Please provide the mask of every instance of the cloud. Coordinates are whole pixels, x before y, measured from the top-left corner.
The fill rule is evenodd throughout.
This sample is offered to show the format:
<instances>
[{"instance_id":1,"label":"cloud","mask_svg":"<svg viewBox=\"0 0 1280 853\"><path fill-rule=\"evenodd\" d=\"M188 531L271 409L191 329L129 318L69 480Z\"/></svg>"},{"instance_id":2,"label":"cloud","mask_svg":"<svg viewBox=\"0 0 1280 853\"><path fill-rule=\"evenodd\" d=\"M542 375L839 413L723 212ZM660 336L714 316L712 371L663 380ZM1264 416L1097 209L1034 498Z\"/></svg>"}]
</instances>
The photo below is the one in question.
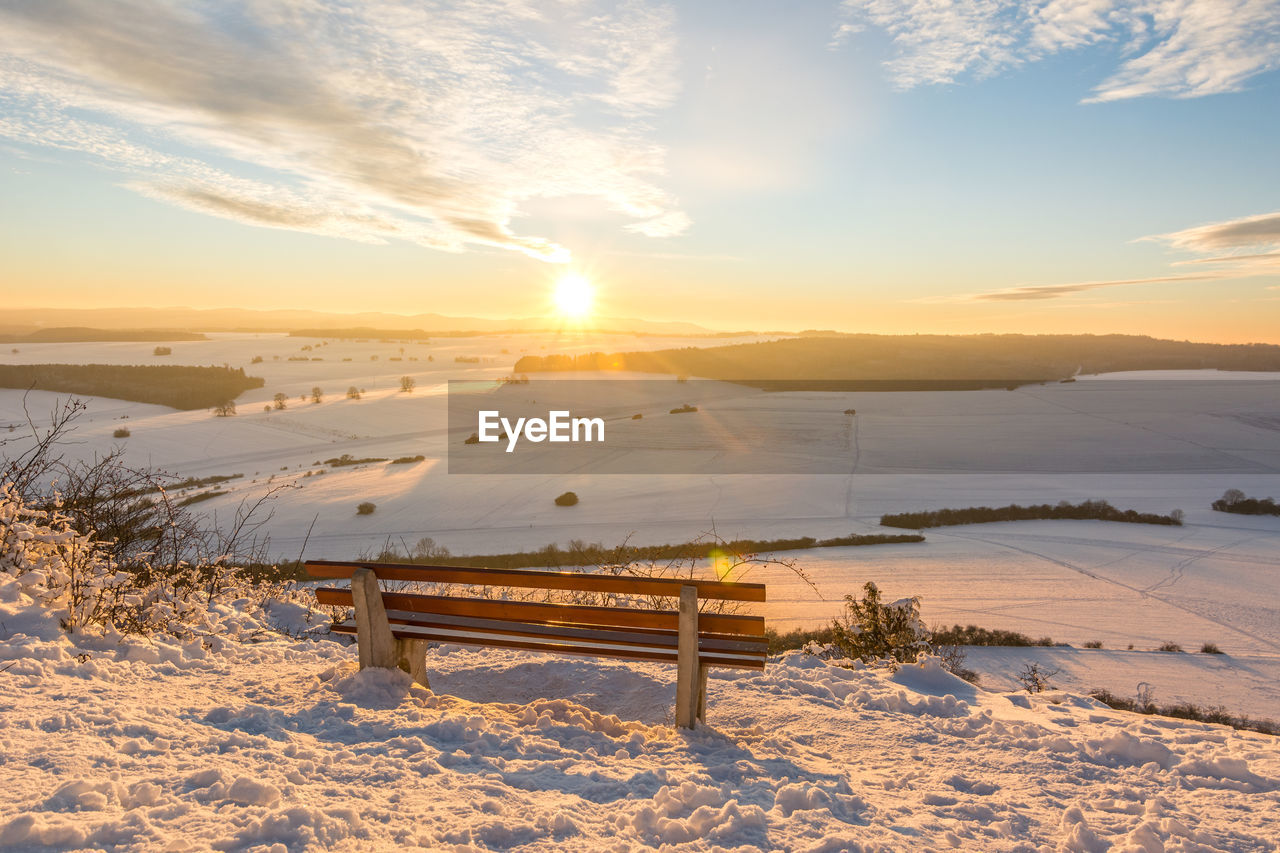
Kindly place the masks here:
<instances>
[{"instance_id":1,"label":"cloud","mask_svg":"<svg viewBox=\"0 0 1280 853\"><path fill-rule=\"evenodd\" d=\"M904 90L921 85L955 83L965 76L986 77L1065 51L1100 43L1114 43L1127 58L1097 86L1088 101L1109 101L1145 96L1194 97L1240 90L1255 75L1280 68L1280 3L1274 0L1002 0L942 3L931 0L843 0L835 40L843 43L870 26L881 29L891 37L896 55L885 64L895 85Z\"/></svg>"},{"instance_id":2,"label":"cloud","mask_svg":"<svg viewBox=\"0 0 1280 853\"><path fill-rule=\"evenodd\" d=\"M395 224L375 217L326 212L309 205L305 201L281 202L265 199L263 194L237 195L220 187L188 185L167 186L162 184L137 183L129 186L142 194L179 205L185 208L255 225L338 236L373 243L387 242L375 236L379 230L392 237L397 231Z\"/></svg>"},{"instance_id":3,"label":"cloud","mask_svg":"<svg viewBox=\"0 0 1280 853\"><path fill-rule=\"evenodd\" d=\"M1211 256L1173 261L1172 267L1203 266L1217 267L1202 272L1129 279L1104 280L1048 285L1029 285L961 296L947 301L1019 301L1052 299L1093 290L1121 286L1178 282L1235 279L1280 274L1280 211L1202 225L1170 233L1144 237L1139 240L1161 242L1175 249L1189 250Z\"/></svg>"},{"instance_id":4,"label":"cloud","mask_svg":"<svg viewBox=\"0 0 1280 853\"><path fill-rule=\"evenodd\" d=\"M1205 280L1220 277L1214 274L1203 275L1182 275L1127 279L1093 281L1063 284L1023 286L997 291L970 295L962 298L965 301L1019 301L1052 299L1067 295L1099 289L1127 285Z\"/></svg>"},{"instance_id":5,"label":"cloud","mask_svg":"<svg viewBox=\"0 0 1280 853\"><path fill-rule=\"evenodd\" d=\"M1205 265L1225 266L1236 273L1238 277L1280 274L1280 252L1265 252L1252 254L1240 254L1175 261L1173 265L1179 267Z\"/></svg>"},{"instance_id":6,"label":"cloud","mask_svg":"<svg viewBox=\"0 0 1280 853\"><path fill-rule=\"evenodd\" d=\"M972 2L938 3L931 0L843 0L842 13L848 18L837 31L837 39L846 39L870 26L878 27L890 35L899 54L885 63L895 84L904 89L931 83L951 83L960 75L971 71L979 76L989 76L1004 67L1019 64L1020 60L1013 49L1021 37L1017 33L1020 4L1003 0L976 0Z\"/></svg>"},{"instance_id":7,"label":"cloud","mask_svg":"<svg viewBox=\"0 0 1280 853\"><path fill-rule=\"evenodd\" d=\"M679 211L671 211L641 222L635 223L625 226L625 230L654 237L661 237L678 235L688 228L691 222L687 215Z\"/></svg>"},{"instance_id":8,"label":"cloud","mask_svg":"<svg viewBox=\"0 0 1280 853\"><path fill-rule=\"evenodd\" d=\"M0 135L27 145L83 152L128 175L127 185L154 198L242 222L377 242L395 238L455 251L479 244L513 250L547 261L568 261L568 250L541 237L517 234L510 225L530 198L587 195L635 221L631 230L659 236L677 234L690 224L674 198L654 181L663 174L666 151L646 138L648 118L672 103L678 91L671 9L634 0L544 3L425 0L238 0L215 3L156 0L0 0Z\"/></svg>"},{"instance_id":9,"label":"cloud","mask_svg":"<svg viewBox=\"0 0 1280 853\"><path fill-rule=\"evenodd\" d=\"M1255 250L1273 248L1280 248L1280 211L1272 213L1247 217L1199 226L1171 233L1143 239L1164 241L1173 247L1203 252L1218 252L1226 250ZM1268 253L1257 257L1274 257L1273 253Z\"/></svg>"}]
</instances>

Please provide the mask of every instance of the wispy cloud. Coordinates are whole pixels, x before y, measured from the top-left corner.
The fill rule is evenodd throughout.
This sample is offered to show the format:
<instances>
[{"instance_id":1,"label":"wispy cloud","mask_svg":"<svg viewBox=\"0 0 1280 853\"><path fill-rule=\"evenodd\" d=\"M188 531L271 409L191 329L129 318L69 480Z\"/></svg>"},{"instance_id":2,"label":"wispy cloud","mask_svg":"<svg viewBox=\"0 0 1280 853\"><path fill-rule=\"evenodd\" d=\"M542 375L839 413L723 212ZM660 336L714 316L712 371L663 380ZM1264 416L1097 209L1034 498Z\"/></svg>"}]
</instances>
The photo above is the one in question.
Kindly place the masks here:
<instances>
[{"instance_id":1,"label":"wispy cloud","mask_svg":"<svg viewBox=\"0 0 1280 853\"><path fill-rule=\"evenodd\" d=\"M1092 281L1061 284L1023 286L996 291L976 294L964 297L964 301L1022 301L1052 299L1068 295L1104 288L1129 285L1192 281L1198 281L1220 277L1214 274L1203 275L1181 275L1126 279Z\"/></svg>"},{"instance_id":2,"label":"wispy cloud","mask_svg":"<svg viewBox=\"0 0 1280 853\"><path fill-rule=\"evenodd\" d=\"M28 145L82 151L127 174L126 184L154 198L246 223L373 241L404 239L447 250L487 244L546 260L567 261L568 249L512 229L525 200L564 195L590 196L633 220L628 230L655 236L677 234L690 222L661 184L666 152L647 137L646 119L672 102L678 90L671 9L634 0L529 3L518 0L439 2L427 0L236 0L232 2L145 0L0 0L0 135Z\"/></svg>"},{"instance_id":3,"label":"wispy cloud","mask_svg":"<svg viewBox=\"0 0 1280 853\"><path fill-rule=\"evenodd\" d=\"M1280 273L1280 212L1207 224L1165 234L1146 236L1139 240L1161 242L1172 248L1196 252L1210 256L1177 260L1172 263L1173 267L1198 266L1214 267L1201 272L1148 277L1040 285L1027 285L951 298L947 301L1018 301L1051 299L1104 288L1133 285L1248 278Z\"/></svg>"},{"instance_id":4,"label":"wispy cloud","mask_svg":"<svg viewBox=\"0 0 1280 853\"><path fill-rule=\"evenodd\" d=\"M1246 217L1198 226L1167 234L1144 238L1164 242L1173 247L1203 252L1220 252L1230 250L1239 250L1255 252L1262 249L1280 248L1280 211L1272 213ZM1232 256L1224 259L1239 260L1246 258L1275 257L1274 253Z\"/></svg>"},{"instance_id":5,"label":"wispy cloud","mask_svg":"<svg viewBox=\"0 0 1280 853\"><path fill-rule=\"evenodd\" d=\"M881 29L891 37L897 54L886 63L894 83L903 89L928 84L954 83L966 76L985 77L1061 52L1103 42L1115 43L1126 58L1095 89L1089 101L1108 101L1145 96L1193 97L1240 90L1250 77L1280 67L1280 4L1275 0L1001 0L941 3L930 0L843 0L835 41L844 42L869 26Z\"/></svg>"}]
</instances>

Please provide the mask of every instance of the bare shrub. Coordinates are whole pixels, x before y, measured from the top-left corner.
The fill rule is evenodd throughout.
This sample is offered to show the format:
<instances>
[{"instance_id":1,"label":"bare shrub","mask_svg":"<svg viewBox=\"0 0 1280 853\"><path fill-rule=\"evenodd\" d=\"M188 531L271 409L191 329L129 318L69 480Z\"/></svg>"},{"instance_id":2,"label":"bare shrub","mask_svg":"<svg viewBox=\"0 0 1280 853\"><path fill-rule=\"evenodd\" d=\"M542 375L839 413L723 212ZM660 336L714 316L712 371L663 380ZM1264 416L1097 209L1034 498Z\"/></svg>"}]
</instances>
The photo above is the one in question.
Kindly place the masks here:
<instances>
[{"instance_id":1,"label":"bare shrub","mask_svg":"<svg viewBox=\"0 0 1280 853\"><path fill-rule=\"evenodd\" d=\"M91 627L128 633L145 633L161 630L181 635L206 614L204 606L236 586L237 566L265 562L268 542L261 530L270 517L269 506L280 486L240 503L231 520L220 525L217 516L208 524L188 513L168 492L178 479L162 472L125 465L118 450L89 461L70 461L59 450L85 404L70 398L52 412L47 426L39 426L28 416L33 442L25 451L5 458L0 477L0 570L16 577L24 591L58 611L60 624L69 632Z\"/></svg>"},{"instance_id":2,"label":"bare shrub","mask_svg":"<svg viewBox=\"0 0 1280 853\"><path fill-rule=\"evenodd\" d=\"M1147 682L1139 682L1136 688L1135 699L1135 705L1136 709L1144 713L1154 713L1156 708L1154 700L1155 695L1153 685Z\"/></svg>"},{"instance_id":3,"label":"bare shrub","mask_svg":"<svg viewBox=\"0 0 1280 853\"><path fill-rule=\"evenodd\" d=\"M966 667L967 655L963 647L951 645L934 646L933 652L940 660L946 670L971 683L977 684L980 679L979 675L976 671Z\"/></svg>"},{"instance_id":4,"label":"bare shrub","mask_svg":"<svg viewBox=\"0 0 1280 853\"><path fill-rule=\"evenodd\" d=\"M1054 687L1049 680L1059 674L1060 670L1043 667L1037 662L1025 663L1022 669L1015 677L1023 686L1028 693L1039 693Z\"/></svg>"},{"instance_id":5,"label":"bare shrub","mask_svg":"<svg viewBox=\"0 0 1280 853\"><path fill-rule=\"evenodd\" d=\"M448 559L451 555L448 548L437 544L432 537L423 537L416 542L411 554L412 558L420 560L441 560Z\"/></svg>"}]
</instances>

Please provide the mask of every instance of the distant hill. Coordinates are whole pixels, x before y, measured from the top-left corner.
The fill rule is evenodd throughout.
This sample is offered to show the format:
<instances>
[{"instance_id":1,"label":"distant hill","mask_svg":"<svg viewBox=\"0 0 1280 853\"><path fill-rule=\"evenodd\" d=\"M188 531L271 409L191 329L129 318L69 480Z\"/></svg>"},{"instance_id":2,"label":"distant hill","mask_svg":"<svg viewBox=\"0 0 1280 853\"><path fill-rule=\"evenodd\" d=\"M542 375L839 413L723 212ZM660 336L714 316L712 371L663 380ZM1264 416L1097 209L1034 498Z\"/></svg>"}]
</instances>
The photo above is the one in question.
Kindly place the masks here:
<instances>
[{"instance_id":1,"label":"distant hill","mask_svg":"<svg viewBox=\"0 0 1280 853\"><path fill-rule=\"evenodd\" d=\"M1195 343L1124 335L983 335L961 336L917 335L907 336L851 335L831 337L807 337L723 346L605 354L525 356L515 363L514 372L619 370L682 375L739 382L760 387L781 389L784 382L794 389L797 382L817 390L900 390L910 387L982 387L1066 379L1080 373L1175 369L1211 369L1253 371L1280 371L1280 346L1261 344L1233 345Z\"/></svg>"},{"instance_id":2,"label":"distant hill","mask_svg":"<svg viewBox=\"0 0 1280 853\"><path fill-rule=\"evenodd\" d=\"M0 334L0 342L9 343L86 342L108 342L113 341L158 342L208 340L206 335L195 332L160 329L105 329L86 327L52 327L16 334Z\"/></svg>"},{"instance_id":3,"label":"distant hill","mask_svg":"<svg viewBox=\"0 0 1280 853\"><path fill-rule=\"evenodd\" d=\"M393 328L355 327L351 328L310 328L289 330L289 336L294 337L321 338L355 340L425 340L435 338L465 337L479 335L524 334L538 332L557 332L557 329L512 328L488 330L467 329L459 330L437 330ZM741 336L743 332L638 331L633 328L601 328L586 330L593 334L626 334L642 337L646 336L716 338L734 337ZM619 319L619 323L633 322Z\"/></svg>"},{"instance_id":4,"label":"distant hill","mask_svg":"<svg viewBox=\"0 0 1280 853\"><path fill-rule=\"evenodd\" d=\"M117 308L83 309L50 308L6 310L4 321L8 327L63 327L74 325L110 329L156 328L201 331L239 331L348 330L361 327L373 329L414 329L436 334L467 332L480 333L558 331L557 321L545 317L496 319L473 317L452 317L434 313L405 315L377 312L364 312L348 314L305 310L198 309L174 307L170 308ZM716 333L692 323L651 321L638 318L595 318L591 330L679 335L703 335Z\"/></svg>"},{"instance_id":5,"label":"distant hill","mask_svg":"<svg viewBox=\"0 0 1280 853\"><path fill-rule=\"evenodd\" d=\"M0 387L50 391L110 398L169 406L178 409L188 410L213 407L234 399L245 391L264 386L264 379L246 375L242 368L163 365L33 364L29 365L0 365Z\"/></svg>"}]
</instances>

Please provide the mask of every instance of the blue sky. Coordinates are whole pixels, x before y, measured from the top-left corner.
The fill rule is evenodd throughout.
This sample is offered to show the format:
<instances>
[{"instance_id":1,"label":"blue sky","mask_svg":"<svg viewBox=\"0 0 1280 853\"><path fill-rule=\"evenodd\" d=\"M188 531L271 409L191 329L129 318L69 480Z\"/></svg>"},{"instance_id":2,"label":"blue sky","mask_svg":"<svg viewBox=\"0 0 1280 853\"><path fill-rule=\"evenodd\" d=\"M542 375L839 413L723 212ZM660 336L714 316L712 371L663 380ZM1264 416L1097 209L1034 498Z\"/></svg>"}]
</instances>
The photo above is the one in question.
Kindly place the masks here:
<instances>
[{"instance_id":1,"label":"blue sky","mask_svg":"<svg viewBox=\"0 0 1280 853\"><path fill-rule=\"evenodd\" d=\"M1210 340L1280 340L1280 37L1280 4L1274 0L975 2L943 5L923 0L848 0L844 2L377 2L0 0L0 250L6 260L0 292L9 305L162 305L284 307L505 316L542 313L555 280L572 268L593 280L602 313L694 321L722 328L826 328L882 332L1113 331Z\"/></svg>"}]
</instances>

